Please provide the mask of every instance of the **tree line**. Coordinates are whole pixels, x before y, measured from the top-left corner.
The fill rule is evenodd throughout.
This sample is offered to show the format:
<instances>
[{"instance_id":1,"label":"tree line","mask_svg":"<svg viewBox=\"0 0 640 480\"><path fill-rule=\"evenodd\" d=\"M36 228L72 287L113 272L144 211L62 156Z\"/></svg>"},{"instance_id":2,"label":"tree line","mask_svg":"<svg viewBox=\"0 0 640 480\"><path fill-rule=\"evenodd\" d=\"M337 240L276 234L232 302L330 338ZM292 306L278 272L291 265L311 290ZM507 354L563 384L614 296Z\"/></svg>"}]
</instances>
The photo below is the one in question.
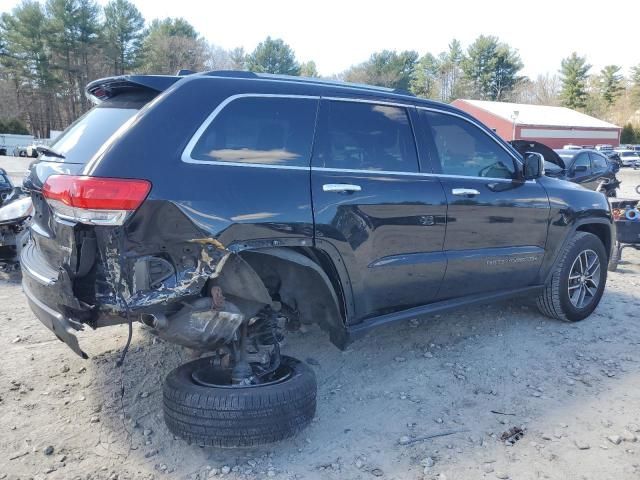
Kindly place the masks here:
<instances>
[{"instance_id":1,"label":"tree line","mask_svg":"<svg viewBox=\"0 0 640 480\"><path fill-rule=\"evenodd\" d=\"M282 40L268 37L251 52L238 48L227 50L210 43L183 18L168 18L147 22L134 4L127 0L111 0L103 8L94 0L24 0L13 11L0 16L0 118L16 127L21 121L37 136L47 137L50 131L62 129L90 107L83 88L89 81L101 77L131 73L175 74L180 68L197 71L227 69L315 77L319 75L314 61L300 62L291 47ZM419 96L447 102L461 98L566 106L619 123L625 123L640 106L640 64L633 69L630 78L624 78L618 65L609 65L593 74L586 58L573 53L562 61L557 75L542 75L532 80L520 74L524 65L517 50L494 36L481 35L466 48L454 38L445 52L420 54L412 50L398 52L387 50L373 53L370 58L331 78L407 90Z\"/></svg>"}]
</instances>

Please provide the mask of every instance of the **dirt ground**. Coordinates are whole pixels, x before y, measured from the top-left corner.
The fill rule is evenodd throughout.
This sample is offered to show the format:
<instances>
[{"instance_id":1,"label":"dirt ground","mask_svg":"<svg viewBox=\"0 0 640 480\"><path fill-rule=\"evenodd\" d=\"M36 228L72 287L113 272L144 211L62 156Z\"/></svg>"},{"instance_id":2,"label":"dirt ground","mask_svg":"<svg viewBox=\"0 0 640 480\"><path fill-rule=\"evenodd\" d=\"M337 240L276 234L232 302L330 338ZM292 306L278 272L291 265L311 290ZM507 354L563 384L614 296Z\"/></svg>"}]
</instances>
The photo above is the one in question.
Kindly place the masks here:
<instances>
[{"instance_id":1,"label":"dirt ground","mask_svg":"<svg viewBox=\"0 0 640 480\"><path fill-rule=\"evenodd\" d=\"M340 353L316 327L290 335L284 352L312 364L318 379L318 409L313 424L294 439L257 449L223 450L190 446L169 434L163 422L161 380L173 368L188 358L185 351L155 339L140 327L135 328L132 347L122 368L114 366L126 339L126 326L80 333L80 343L92 358L82 361L33 317L21 292L18 274L0 274L0 348L4 354L0 366L0 479L265 479L485 479L640 479L640 252L626 250L618 272L610 274L604 299L592 317L573 325L540 316L525 300L514 300L382 327ZM499 438L512 427L524 428L524 437L511 446ZM625 172L623 187L640 183L636 172ZM420 438L437 434L449 434L431 439Z\"/></svg>"}]
</instances>

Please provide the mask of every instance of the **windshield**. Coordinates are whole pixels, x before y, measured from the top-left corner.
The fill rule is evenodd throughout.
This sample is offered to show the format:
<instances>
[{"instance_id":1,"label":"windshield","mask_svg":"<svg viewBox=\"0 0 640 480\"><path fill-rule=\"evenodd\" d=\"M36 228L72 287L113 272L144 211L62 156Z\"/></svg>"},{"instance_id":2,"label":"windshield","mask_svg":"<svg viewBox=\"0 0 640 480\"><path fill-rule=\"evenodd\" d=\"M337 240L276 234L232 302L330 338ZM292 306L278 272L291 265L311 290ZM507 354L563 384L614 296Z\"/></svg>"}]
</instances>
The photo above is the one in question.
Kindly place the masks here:
<instances>
[{"instance_id":1,"label":"windshield","mask_svg":"<svg viewBox=\"0 0 640 480\"><path fill-rule=\"evenodd\" d=\"M636 158L639 156L637 152L621 152L619 154L621 158L627 158L629 157Z\"/></svg>"},{"instance_id":2,"label":"windshield","mask_svg":"<svg viewBox=\"0 0 640 480\"><path fill-rule=\"evenodd\" d=\"M0 187L10 187L11 185L8 179L8 178L3 175L0 174Z\"/></svg>"}]
</instances>

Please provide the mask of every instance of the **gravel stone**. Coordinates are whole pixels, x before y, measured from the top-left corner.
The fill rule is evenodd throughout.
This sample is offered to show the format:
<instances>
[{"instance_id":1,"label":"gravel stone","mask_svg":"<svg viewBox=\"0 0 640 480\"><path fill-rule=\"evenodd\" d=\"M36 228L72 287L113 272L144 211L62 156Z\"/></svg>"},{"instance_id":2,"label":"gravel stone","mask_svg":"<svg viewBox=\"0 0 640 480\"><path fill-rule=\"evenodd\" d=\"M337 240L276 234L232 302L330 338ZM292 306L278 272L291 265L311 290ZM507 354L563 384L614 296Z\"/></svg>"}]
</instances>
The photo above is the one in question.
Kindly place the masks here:
<instances>
[{"instance_id":1,"label":"gravel stone","mask_svg":"<svg viewBox=\"0 0 640 480\"><path fill-rule=\"evenodd\" d=\"M574 443L578 449L582 450L586 450L590 449L590 445L587 443L583 441L579 440L575 440Z\"/></svg>"},{"instance_id":2,"label":"gravel stone","mask_svg":"<svg viewBox=\"0 0 640 480\"><path fill-rule=\"evenodd\" d=\"M612 443L616 445L618 445L620 444L622 440L621 436L617 435L612 435L607 437L607 439Z\"/></svg>"}]
</instances>

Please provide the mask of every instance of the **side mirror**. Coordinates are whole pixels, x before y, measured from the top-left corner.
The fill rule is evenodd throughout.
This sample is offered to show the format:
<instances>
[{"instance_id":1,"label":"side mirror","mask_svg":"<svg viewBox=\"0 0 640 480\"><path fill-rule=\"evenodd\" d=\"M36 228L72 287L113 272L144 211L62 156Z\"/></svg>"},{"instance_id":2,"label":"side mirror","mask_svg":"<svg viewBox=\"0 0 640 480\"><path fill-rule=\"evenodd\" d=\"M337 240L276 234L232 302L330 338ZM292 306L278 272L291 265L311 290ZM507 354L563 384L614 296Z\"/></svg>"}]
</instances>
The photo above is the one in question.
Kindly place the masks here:
<instances>
[{"instance_id":1,"label":"side mirror","mask_svg":"<svg viewBox=\"0 0 640 480\"><path fill-rule=\"evenodd\" d=\"M572 170L573 174L587 172L588 169L586 165L576 165Z\"/></svg>"},{"instance_id":2,"label":"side mirror","mask_svg":"<svg viewBox=\"0 0 640 480\"><path fill-rule=\"evenodd\" d=\"M526 152L524 156L523 167L523 175L525 180L530 180L538 178L544 175L544 157L540 153L532 152Z\"/></svg>"}]
</instances>

